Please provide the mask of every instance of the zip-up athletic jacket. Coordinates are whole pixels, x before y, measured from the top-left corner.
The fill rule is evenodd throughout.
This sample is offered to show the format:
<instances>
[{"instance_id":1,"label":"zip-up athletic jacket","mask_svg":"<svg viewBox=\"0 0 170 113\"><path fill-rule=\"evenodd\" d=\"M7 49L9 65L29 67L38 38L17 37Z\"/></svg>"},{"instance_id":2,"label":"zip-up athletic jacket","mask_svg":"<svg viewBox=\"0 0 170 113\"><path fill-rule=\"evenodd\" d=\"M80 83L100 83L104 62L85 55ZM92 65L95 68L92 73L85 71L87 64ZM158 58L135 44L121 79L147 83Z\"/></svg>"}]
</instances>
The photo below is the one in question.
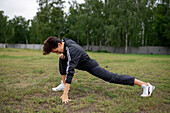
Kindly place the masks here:
<instances>
[{"instance_id":1,"label":"zip-up athletic jacket","mask_svg":"<svg viewBox=\"0 0 170 113\"><path fill-rule=\"evenodd\" d=\"M66 60L67 60L66 76L66 83L71 84L72 79L75 72L74 69L87 70L99 64L95 61L96 60L91 59L82 47L72 40L67 38L65 38L61 41L65 42L64 45L64 51L63 55L64 55Z\"/></svg>"}]
</instances>

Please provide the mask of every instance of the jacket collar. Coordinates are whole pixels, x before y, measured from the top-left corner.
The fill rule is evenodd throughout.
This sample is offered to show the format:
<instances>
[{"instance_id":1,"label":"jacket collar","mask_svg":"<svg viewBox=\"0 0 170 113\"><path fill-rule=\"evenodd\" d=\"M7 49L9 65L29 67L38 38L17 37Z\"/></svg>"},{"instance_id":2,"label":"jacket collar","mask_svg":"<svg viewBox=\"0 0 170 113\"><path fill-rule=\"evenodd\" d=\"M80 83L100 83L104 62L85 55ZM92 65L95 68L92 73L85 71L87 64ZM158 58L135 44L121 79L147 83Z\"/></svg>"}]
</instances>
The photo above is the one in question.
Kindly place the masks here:
<instances>
[{"instance_id":1,"label":"jacket collar","mask_svg":"<svg viewBox=\"0 0 170 113\"><path fill-rule=\"evenodd\" d=\"M67 54L66 48L67 44L65 38L61 40L63 41L61 42L64 42L64 51L63 55L67 56L65 55L67 55L66 52Z\"/></svg>"}]
</instances>

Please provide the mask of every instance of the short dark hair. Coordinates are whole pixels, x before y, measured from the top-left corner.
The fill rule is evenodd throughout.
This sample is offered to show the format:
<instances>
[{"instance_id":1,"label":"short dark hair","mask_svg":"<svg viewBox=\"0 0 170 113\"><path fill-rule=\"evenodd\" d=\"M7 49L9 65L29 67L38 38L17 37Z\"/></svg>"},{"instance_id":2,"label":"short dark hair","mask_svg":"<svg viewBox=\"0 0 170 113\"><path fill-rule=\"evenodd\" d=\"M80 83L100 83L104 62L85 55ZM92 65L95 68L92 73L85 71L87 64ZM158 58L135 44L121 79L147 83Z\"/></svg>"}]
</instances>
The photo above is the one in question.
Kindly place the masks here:
<instances>
[{"instance_id":1,"label":"short dark hair","mask_svg":"<svg viewBox=\"0 0 170 113\"><path fill-rule=\"evenodd\" d=\"M50 53L51 52L53 48L57 48L58 47L58 43L62 43L62 42L59 38L55 37L48 37L44 42L43 51L43 55L46 55Z\"/></svg>"}]
</instances>

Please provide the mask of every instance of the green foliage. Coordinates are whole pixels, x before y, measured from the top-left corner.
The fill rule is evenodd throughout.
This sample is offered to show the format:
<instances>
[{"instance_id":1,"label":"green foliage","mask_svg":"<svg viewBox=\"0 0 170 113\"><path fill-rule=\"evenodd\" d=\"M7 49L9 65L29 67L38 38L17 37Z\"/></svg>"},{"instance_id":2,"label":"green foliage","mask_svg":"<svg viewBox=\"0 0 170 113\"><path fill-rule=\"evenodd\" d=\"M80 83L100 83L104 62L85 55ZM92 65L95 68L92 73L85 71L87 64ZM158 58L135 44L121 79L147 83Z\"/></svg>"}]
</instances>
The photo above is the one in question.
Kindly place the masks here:
<instances>
[{"instance_id":1,"label":"green foliage","mask_svg":"<svg viewBox=\"0 0 170 113\"><path fill-rule=\"evenodd\" d=\"M64 14L64 5L63 7L64 0L36 0L39 5L39 9L35 17L31 20L26 20L22 17L15 17L9 21L7 16L4 15L3 11L0 12L0 43L31 43L42 44L47 37L52 36L56 36L60 38L70 38L74 40L81 45L87 45L90 51L90 45L108 46L125 47L125 53L127 48L127 47L152 46L170 46L170 35L169 28L170 24L169 9L169 1L167 0L160 1L152 0L85 0L85 3L79 4L74 0L70 2L69 13Z\"/></svg>"},{"instance_id":2,"label":"green foliage","mask_svg":"<svg viewBox=\"0 0 170 113\"><path fill-rule=\"evenodd\" d=\"M170 31L169 33L170 25L170 17L167 15L169 15L168 13L170 8L167 5L169 4L159 4L155 10L155 18L153 19L154 25L153 23L154 30L157 34L157 37L154 42L154 45L165 46L170 46Z\"/></svg>"},{"instance_id":3,"label":"green foliage","mask_svg":"<svg viewBox=\"0 0 170 113\"><path fill-rule=\"evenodd\" d=\"M7 18L9 17L5 16L4 17L4 12L2 11L0 11L0 43L7 43L8 35L9 37L8 32L9 34L11 29L9 29L9 26L11 26L7 24L11 23L7 21Z\"/></svg>"}]
</instances>

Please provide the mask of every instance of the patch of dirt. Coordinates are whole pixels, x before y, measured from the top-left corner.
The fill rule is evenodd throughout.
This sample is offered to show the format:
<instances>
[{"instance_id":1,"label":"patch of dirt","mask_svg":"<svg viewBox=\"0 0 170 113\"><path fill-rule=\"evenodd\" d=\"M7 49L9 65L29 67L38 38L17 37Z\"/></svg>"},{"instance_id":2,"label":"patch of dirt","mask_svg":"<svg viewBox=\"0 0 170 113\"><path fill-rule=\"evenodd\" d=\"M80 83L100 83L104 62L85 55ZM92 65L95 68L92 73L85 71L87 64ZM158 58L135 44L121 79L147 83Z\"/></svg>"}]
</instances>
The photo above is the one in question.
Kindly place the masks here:
<instances>
[{"instance_id":1,"label":"patch of dirt","mask_svg":"<svg viewBox=\"0 0 170 113\"><path fill-rule=\"evenodd\" d=\"M95 105L97 105L97 103L94 103L89 106L85 108L81 109L77 111L74 111L74 113L88 113L86 112L91 113L95 111Z\"/></svg>"}]
</instances>

